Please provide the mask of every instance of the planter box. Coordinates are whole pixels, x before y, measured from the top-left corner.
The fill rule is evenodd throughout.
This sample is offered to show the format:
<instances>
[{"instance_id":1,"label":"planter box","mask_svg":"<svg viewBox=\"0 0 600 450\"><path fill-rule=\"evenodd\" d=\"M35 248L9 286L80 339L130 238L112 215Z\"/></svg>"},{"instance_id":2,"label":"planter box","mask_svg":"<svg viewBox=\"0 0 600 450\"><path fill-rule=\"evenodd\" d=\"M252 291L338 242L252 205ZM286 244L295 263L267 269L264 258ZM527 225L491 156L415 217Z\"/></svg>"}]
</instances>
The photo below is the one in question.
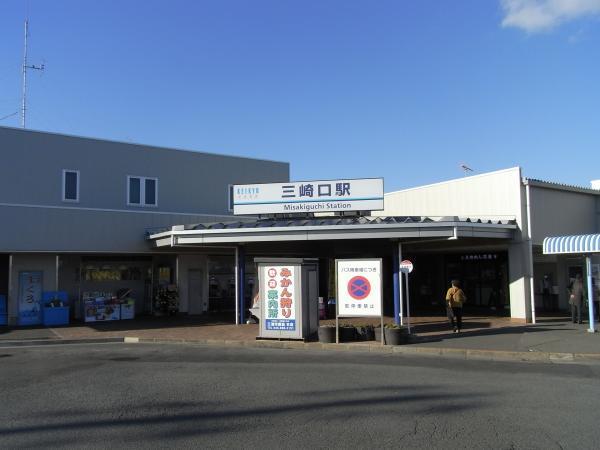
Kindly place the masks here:
<instances>
[{"instance_id":1,"label":"planter box","mask_svg":"<svg viewBox=\"0 0 600 450\"><path fill-rule=\"evenodd\" d=\"M339 341L342 342L349 342L356 341L356 331L355 327L339 327Z\"/></svg>"},{"instance_id":2,"label":"planter box","mask_svg":"<svg viewBox=\"0 0 600 450\"><path fill-rule=\"evenodd\" d=\"M385 342L386 345L402 345L408 343L409 337L406 328L384 328L384 332Z\"/></svg>"},{"instance_id":3,"label":"planter box","mask_svg":"<svg viewBox=\"0 0 600 450\"><path fill-rule=\"evenodd\" d=\"M375 339L375 334L373 326L357 326L356 328L355 326L356 334L356 340L361 341L371 341Z\"/></svg>"},{"instance_id":4,"label":"planter box","mask_svg":"<svg viewBox=\"0 0 600 450\"><path fill-rule=\"evenodd\" d=\"M336 339L335 333L336 329L335 327L330 327L320 326L318 329L318 338L319 342L326 343L335 343Z\"/></svg>"},{"instance_id":5,"label":"planter box","mask_svg":"<svg viewBox=\"0 0 600 450\"><path fill-rule=\"evenodd\" d=\"M381 342L381 327L377 327L375 328L374 329L374 337L375 341L380 342Z\"/></svg>"},{"instance_id":6,"label":"planter box","mask_svg":"<svg viewBox=\"0 0 600 450\"><path fill-rule=\"evenodd\" d=\"M43 307L43 326L50 326L69 325L69 307Z\"/></svg>"}]
</instances>

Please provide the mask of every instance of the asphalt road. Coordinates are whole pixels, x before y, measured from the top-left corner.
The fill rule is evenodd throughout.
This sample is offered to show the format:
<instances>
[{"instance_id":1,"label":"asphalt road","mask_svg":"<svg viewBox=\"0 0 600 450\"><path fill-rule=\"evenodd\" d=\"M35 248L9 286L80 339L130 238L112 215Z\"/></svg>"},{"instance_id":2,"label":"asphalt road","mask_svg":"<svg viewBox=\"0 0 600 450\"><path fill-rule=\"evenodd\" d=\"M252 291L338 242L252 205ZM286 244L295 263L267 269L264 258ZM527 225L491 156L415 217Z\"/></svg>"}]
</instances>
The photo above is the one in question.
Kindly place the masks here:
<instances>
[{"instance_id":1,"label":"asphalt road","mask_svg":"<svg viewBox=\"0 0 600 450\"><path fill-rule=\"evenodd\" d=\"M591 449L600 447L600 365L590 365L481 362L342 352L313 352L292 350L223 348L186 345L98 344L0 349L0 448L217 448L531 448L550 449L554 448Z\"/></svg>"}]
</instances>

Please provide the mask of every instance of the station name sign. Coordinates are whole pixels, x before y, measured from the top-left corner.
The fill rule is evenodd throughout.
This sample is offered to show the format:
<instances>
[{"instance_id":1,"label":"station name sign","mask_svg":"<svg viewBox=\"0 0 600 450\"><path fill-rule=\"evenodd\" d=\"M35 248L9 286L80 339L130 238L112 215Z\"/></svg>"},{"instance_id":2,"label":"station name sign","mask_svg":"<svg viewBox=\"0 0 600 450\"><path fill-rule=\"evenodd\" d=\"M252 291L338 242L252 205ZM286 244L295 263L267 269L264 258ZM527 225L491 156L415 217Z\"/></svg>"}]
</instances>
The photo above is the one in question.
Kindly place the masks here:
<instances>
[{"instance_id":1,"label":"station name sign","mask_svg":"<svg viewBox=\"0 0 600 450\"><path fill-rule=\"evenodd\" d=\"M384 210L383 178L370 178L368 179L350 179L294 182L285 183L233 185L233 211L235 215L248 214L269 214L315 212L364 211Z\"/></svg>"}]
</instances>

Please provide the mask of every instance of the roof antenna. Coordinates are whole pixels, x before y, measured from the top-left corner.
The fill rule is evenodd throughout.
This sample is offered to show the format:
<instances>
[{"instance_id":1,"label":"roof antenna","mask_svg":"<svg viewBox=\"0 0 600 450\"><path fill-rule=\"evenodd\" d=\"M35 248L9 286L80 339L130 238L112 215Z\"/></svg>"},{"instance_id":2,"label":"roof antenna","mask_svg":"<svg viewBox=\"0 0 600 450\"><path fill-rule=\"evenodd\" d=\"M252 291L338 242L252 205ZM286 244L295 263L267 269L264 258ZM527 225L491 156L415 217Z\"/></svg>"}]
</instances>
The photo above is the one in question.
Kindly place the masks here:
<instances>
[{"instance_id":1,"label":"roof antenna","mask_svg":"<svg viewBox=\"0 0 600 450\"><path fill-rule=\"evenodd\" d=\"M460 167L464 172L464 176L467 176L469 172L473 172L473 169L469 167L465 164L464 163L460 165Z\"/></svg>"},{"instance_id":2,"label":"roof antenna","mask_svg":"<svg viewBox=\"0 0 600 450\"><path fill-rule=\"evenodd\" d=\"M41 64L41 66L31 65L27 65L27 55L28 49L27 45L28 31L28 18L25 21L24 48L24 56L22 70L23 81L22 94L22 109L21 113L22 117L22 128L25 129L26 127L26 100L27 78L27 69L30 69L44 71L44 64Z\"/></svg>"}]
</instances>

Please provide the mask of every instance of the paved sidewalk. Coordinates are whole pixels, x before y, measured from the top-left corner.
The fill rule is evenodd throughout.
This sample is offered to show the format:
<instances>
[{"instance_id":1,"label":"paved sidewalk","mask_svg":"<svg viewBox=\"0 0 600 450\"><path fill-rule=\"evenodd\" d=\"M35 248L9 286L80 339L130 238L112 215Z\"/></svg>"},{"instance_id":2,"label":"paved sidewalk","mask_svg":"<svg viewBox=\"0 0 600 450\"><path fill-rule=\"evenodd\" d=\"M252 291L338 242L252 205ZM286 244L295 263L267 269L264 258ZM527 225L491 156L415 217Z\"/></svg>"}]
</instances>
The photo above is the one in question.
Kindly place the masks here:
<instances>
[{"instance_id":1,"label":"paved sidewalk","mask_svg":"<svg viewBox=\"0 0 600 450\"><path fill-rule=\"evenodd\" d=\"M542 360L570 361L578 359L600 360L600 333L589 333L587 324L573 324L565 317L540 318L535 325L525 325L513 322L508 318L498 317L473 316L465 318L463 331L459 334L452 333L444 317L420 317L412 319L413 343L392 348L388 346L384 348L377 342L361 342L342 344L330 344L269 341L257 341L258 325L254 324L235 325L216 321L209 321L205 318L142 318L132 321L123 321L88 324L75 324L67 327L47 328L0 328L0 346L42 343L79 342L124 339L136 342L184 342L223 345L299 348L355 351L379 351L431 355L441 355L470 358L537 361ZM354 324L363 324L369 321L353 319Z\"/></svg>"}]
</instances>

